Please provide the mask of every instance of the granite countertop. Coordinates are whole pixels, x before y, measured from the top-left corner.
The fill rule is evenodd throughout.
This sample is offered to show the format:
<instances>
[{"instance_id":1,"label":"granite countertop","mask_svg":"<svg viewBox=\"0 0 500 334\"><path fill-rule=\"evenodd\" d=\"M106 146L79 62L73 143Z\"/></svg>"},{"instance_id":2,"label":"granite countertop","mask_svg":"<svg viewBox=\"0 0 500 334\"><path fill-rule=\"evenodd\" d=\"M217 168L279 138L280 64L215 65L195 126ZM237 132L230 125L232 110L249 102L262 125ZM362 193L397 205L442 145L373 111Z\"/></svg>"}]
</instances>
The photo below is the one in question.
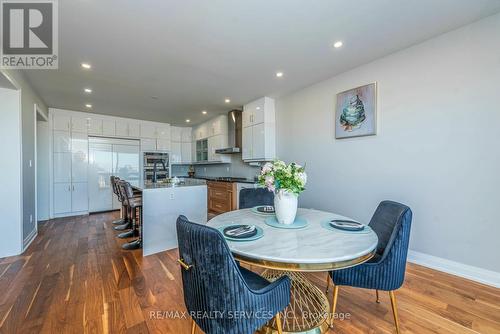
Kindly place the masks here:
<instances>
[{"instance_id":1,"label":"granite countertop","mask_svg":"<svg viewBox=\"0 0 500 334\"><path fill-rule=\"evenodd\" d=\"M140 190L158 189L163 188L177 188L186 187L199 186L206 185L206 181L205 180L190 178L179 178L180 182L176 184L163 182L155 183L147 183L141 182L136 185L132 186Z\"/></svg>"},{"instance_id":2,"label":"granite countertop","mask_svg":"<svg viewBox=\"0 0 500 334\"><path fill-rule=\"evenodd\" d=\"M227 177L220 177L200 176L195 176L192 178L186 176L184 177L180 177L178 178L186 179L193 179L197 180L214 181L222 182L241 183L245 183L254 184L258 182L257 180L248 178L243 178L233 177L235 178Z\"/></svg>"}]
</instances>

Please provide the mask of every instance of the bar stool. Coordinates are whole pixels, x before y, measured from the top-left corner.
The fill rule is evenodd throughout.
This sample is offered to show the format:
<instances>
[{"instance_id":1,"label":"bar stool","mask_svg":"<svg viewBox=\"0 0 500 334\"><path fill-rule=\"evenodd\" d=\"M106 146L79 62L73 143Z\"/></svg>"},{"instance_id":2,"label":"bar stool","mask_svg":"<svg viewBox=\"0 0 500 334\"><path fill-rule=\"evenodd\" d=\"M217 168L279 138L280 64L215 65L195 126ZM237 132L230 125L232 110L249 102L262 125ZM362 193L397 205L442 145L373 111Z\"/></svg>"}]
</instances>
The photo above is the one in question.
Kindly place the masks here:
<instances>
[{"instance_id":1,"label":"bar stool","mask_svg":"<svg viewBox=\"0 0 500 334\"><path fill-rule=\"evenodd\" d=\"M122 245L122 248L126 250L130 250L142 248L142 198L134 196L134 192L129 182L122 181L118 184L121 186L127 202L127 204L131 211L132 223L132 231L138 231L133 233L138 233L138 238ZM136 220L138 216L138 221Z\"/></svg>"},{"instance_id":2,"label":"bar stool","mask_svg":"<svg viewBox=\"0 0 500 334\"><path fill-rule=\"evenodd\" d=\"M117 237L123 239L133 237L137 237L139 234L138 230L134 226L134 214L131 207L130 207L125 188L124 184L128 182L122 181L124 180L120 180L116 182L117 189L119 194L119 198L120 198L122 202L123 210L127 218L127 223L125 224L114 227L115 230L128 230L117 235ZM133 199L137 199L136 195Z\"/></svg>"},{"instance_id":3,"label":"bar stool","mask_svg":"<svg viewBox=\"0 0 500 334\"><path fill-rule=\"evenodd\" d=\"M111 223L114 225L122 225L126 223L127 223L128 218L126 213L127 213L123 204L123 200L121 196L120 192L118 188L117 182L120 181L120 178L113 175L111 175L110 178L110 184L112 188L113 192L117 197L118 201L121 203L120 218L120 219L115 220Z\"/></svg>"}]
</instances>

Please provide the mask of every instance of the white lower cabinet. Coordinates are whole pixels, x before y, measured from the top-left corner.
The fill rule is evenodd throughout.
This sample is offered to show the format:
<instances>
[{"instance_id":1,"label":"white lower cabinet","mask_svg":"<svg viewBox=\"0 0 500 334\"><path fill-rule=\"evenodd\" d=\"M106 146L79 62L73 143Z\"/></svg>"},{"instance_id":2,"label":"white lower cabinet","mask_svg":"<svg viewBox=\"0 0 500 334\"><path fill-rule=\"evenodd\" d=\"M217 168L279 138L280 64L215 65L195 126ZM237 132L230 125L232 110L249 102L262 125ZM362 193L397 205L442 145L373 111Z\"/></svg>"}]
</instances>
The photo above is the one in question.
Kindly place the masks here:
<instances>
[{"instance_id":1,"label":"white lower cabinet","mask_svg":"<svg viewBox=\"0 0 500 334\"><path fill-rule=\"evenodd\" d=\"M88 210L88 198L87 185L86 181L81 183L58 183L54 184L54 214L58 215L70 213L75 212L84 212Z\"/></svg>"},{"instance_id":2,"label":"white lower cabinet","mask_svg":"<svg viewBox=\"0 0 500 334\"><path fill-rule=\"evenodd\" d=\"M61 214L73 212L72 211L71 184L72 183L55 183L54 186L54 214Z\"/></svg>"},{"instance_id":3,"label":"white lower cabinet","mask_svg":"<svg viewBox=\"0 0 500 334\"><path fill-rule=\"evenodd\" d=\"M88 199L87 182L81 182L79 183L73 183L71 187L71 206L72 212L77 212L88 211Z\"/></svg>"}]
</instances>

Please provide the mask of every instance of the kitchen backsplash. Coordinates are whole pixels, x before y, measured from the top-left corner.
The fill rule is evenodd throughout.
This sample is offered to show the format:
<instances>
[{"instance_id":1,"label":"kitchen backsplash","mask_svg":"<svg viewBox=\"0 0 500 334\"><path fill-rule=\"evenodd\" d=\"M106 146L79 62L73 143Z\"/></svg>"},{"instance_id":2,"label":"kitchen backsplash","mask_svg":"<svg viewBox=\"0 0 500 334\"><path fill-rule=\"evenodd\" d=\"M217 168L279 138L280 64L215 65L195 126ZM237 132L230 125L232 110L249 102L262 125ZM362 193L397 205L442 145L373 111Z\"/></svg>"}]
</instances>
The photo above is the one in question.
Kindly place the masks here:
<instances>
[{"instance_id":1,"label":"kitchen backsplash","mask_svg":"<svg viewBox=\"0 0 500 334\"><path fill-rule=\"evenodd\" d=\"M218 176L239 177L243 177L247 178L252 179L260 173L260 167L251 166L247 163L243 162L242 159L241 154L231 154L231 164L195 165L195 175L200 176ZM173 165L172 168L172 176L183 176L187 175L190 166L185 166Z\"/></svg>"}]
</instances>

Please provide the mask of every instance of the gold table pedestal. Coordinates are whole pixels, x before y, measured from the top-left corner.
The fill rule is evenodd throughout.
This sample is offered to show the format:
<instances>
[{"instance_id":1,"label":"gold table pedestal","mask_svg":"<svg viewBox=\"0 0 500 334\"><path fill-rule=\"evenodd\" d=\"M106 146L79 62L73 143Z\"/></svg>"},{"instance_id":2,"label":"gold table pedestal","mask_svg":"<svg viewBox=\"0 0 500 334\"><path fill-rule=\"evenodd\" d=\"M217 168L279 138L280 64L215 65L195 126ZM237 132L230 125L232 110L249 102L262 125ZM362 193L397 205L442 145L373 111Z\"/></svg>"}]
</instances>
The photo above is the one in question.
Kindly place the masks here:
<instances>
[{"instance_id":1,"label":"gold table pedestal","mask_svg":"<svg viewBox=\"0 0 500 334\"><path fill-rule=\"evenodd\" d=\"M281 314L283 333L296 333L319 334L325 333L328 329L329 302L327 296L316 286L305 277L301 272L293 271L281 271L268 269L261 274L271 282L285 275L289 276L291 280L291 299L290 303ZM277 334L275 319L272 319L258 332L262 334Z\"/></svg>"}]
</instances>

